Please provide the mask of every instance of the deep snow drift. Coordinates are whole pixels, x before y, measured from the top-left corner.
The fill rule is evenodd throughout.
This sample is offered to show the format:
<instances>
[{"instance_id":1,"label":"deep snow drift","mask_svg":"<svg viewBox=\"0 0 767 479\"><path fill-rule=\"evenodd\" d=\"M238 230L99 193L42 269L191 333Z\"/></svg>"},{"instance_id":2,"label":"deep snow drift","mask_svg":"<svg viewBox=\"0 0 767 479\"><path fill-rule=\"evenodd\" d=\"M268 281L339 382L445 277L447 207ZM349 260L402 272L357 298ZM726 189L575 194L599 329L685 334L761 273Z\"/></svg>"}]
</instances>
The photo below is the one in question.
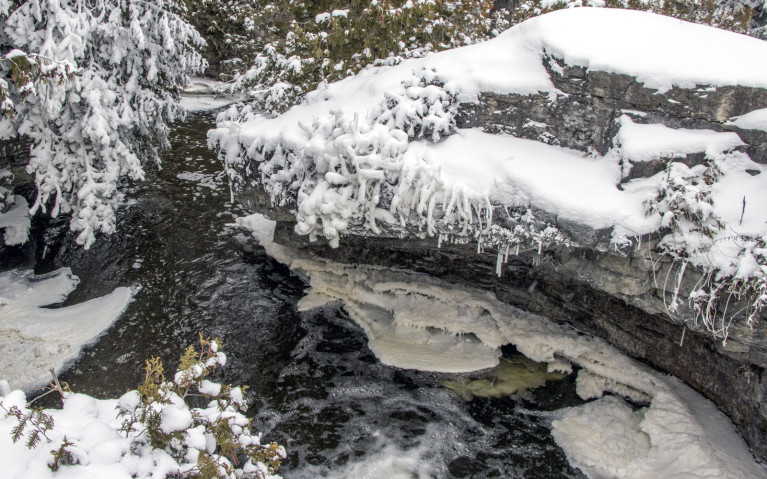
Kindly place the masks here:
<instances>
[{"instance_id":1,"label":"deep snow drift","mask_svg":"<svg viewBox=\"0 0 767 479\"><path fill-rule=\"evenodd\" d=\"M131 289L124 287L117 288L108 295L71 306L56 308L43 307L63 302L79 283L79 279L67 267L48 274L36 276L31 270L23 271L13 270L0 274L0 371L0 379L7 380L14 389L30 390L51 381L49 369L61 370L65 363L77 357L82 346L94 340L122 314L132 297Z\"/></svg>"},{"instance_id":2,"label":"deep snow drift","mask_svg":"<svg viewBox=\"0 0 767 479\"><path fill-rule=\"evenodd\" d=\"M548 364L549 371L572 372L577 365L577 392L583 399L602 398L581 406L559 411L553 425L553 435L572 463L594 478L618 477L625 478L671 477L748 479L767 475L767 468L755 461L731 422L710 402L673 377L659 373L625 356L602 340L588 336L500 302L489 293L455 286L427 276L360 265L346 265L310 258L300 251L272 243L274 223L258 215L237 219L240 225L250 230L271 256L308 276L311 288L299 306L306 309L339 300L368 336L370 348L382 362L393 366L431 371L466 371L496 366L502 344L512 344L529 359ZM650 404L634 410L622 397Z\"/></svg>"}]
</instances>

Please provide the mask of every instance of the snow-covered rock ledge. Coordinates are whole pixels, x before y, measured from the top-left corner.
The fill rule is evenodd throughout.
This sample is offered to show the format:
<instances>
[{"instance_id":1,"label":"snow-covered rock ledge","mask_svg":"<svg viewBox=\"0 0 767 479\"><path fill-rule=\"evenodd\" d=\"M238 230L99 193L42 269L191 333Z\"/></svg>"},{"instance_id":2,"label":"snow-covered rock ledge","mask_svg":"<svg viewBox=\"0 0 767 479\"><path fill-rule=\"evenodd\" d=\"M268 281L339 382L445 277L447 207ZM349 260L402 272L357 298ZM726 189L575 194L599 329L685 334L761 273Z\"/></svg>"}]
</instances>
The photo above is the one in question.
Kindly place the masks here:
<instances>
[{"instance_id":1,"label":"snow-covered rock ledge","mask_svg":"<svg viewBox=\"0 0 767 479\"><path fill-rule=\"evenodd\" d=\"M495 292L499 299L606 338L618 348L678 376L716 402L733 419L758 456L767 459L767 376L767 330L761 308L767 299L767 173L767 64L754 59L767 58L767 42L642 12L583 8L560 11L524 22L489 42L406 62L391 68L371 69L309 95L302 104L275 118L262 116L244 107L223 114L209 141L218 148L239 199L280 222L275 241L303 246L338 261L371 263L432 273L453 282L468 282Z\"/></svg>"}]
</instances>

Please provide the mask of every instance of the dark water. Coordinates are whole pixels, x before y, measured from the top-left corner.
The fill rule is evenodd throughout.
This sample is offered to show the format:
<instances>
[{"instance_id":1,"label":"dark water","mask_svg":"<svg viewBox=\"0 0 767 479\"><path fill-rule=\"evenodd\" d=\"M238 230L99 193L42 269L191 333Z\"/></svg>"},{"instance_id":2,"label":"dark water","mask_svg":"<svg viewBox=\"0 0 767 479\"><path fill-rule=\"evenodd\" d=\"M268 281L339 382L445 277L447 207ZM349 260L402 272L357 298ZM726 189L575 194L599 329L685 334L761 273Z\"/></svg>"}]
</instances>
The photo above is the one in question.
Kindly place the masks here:
<instances>
[{"instance_id":1,"label":"dark water","mask_svg":"<svg viewBox=\"0 0 767 479\"><path fill-rule=\"evenodd\" d=\"M286 447L289 455L281 470L283 477L368 477L545 478L584 477L571 468L549 434L551 417L546 411L578 403L571 380L557 381L535 391L504 398L475 398L467 402L441 386L442 381L457 376L396 369L381 364L368 349L365 336L341 308L330 306L299 314L295 308L307 286L303 280L270 258L244 231L226 225L244 213L229 203L229 192L215 157L205 146L205 131L213 126L211 116L199 113L175 128L172 138L173 147L163 160L162 169L149 168L147 181L129 188L129 204L121 210L117 234L102 239L87 252L75 246L63 227L47 232L48 247L39 249L37 270L69 265L83 282L68 301L77 302L110 292L116 285L141 287L125 314L60 377L76 390L100 397L115 397L142 382L144 358L160 355L171 371L185 346L196 341L198 333L221 337L229 360L222 377L226 382L250 385L249 399L255 427Z\"/></svg>"}]
</instances>

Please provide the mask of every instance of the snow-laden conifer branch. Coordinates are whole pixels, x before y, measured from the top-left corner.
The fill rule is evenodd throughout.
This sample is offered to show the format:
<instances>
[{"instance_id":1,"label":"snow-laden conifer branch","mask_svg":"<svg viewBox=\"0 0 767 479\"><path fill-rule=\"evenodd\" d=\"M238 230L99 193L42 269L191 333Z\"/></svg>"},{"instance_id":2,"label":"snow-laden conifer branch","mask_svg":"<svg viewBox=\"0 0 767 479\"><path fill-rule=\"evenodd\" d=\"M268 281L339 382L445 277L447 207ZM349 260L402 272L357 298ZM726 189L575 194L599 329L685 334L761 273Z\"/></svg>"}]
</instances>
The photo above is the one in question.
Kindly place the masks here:
<instances>
[{"instance_id":1,"label":"snow-laden conifer branch","mask_svg":"<svg viewBox=\"0 0 767 479\"><path fill-rule=\"evenodd\" d=\"M0 118L0 137L26 136L32 141L31 156L27 171L35 176L37 196L31 210L47 212L52 200L51 214L72 213L71 228L80 233L77 240L87 248L93 243L97 232L112 233L115 227L115 211L123 197L117 187L123 179L143 179L142 163L148 159L157 159L157 149L167 147L168 123L184 115L176 103L179 87L187 82L187 75L201 68L203 61L195 49L203 43L196 31L171 9L176 8L175 2L156 2L101 0L28 0L5 17L2 34L11 46L21 51L31 74L22 79L8 64L0 62L0 74L9 114Z\"/></svg>"}]
</instances>

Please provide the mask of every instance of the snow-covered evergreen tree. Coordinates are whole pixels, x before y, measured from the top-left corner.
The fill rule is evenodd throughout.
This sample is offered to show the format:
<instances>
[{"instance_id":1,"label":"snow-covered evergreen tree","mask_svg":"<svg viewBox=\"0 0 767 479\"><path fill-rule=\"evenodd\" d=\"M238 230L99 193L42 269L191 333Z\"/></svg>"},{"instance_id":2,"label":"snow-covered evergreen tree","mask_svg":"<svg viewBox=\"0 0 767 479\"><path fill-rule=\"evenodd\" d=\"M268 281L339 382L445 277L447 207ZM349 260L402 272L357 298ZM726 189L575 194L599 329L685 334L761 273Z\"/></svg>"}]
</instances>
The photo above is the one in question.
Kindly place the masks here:
<instances>
[{"instance_id":1,"label":"snow-covered evergreen tree","mask_svg":"<svg viewBox=\"0 0 767 479\"><path fill-rule=\"evenodd\" d=\"M171 0L0 0L0 140L25 135L32 143L27 171L35 177L37 196L31 211L41 210L54 215L72 212L71 229L81 232L76 240L87 248L94 242L96 232L112 233L115 227L115 209L122 201L118 186L124 178L141 179L144 175L142 162L157 158L157 148L167 147L168 123L184 114L177 104L179 86L186 84L188 74L201 68L204 62L197 50L203 43L201 36L182 18L183 5Z\"/></svg>"},{"instance_id":2,"label":"snow-covered evergreen tree","mask_svg":"<svg viewBox=\"0 0 767 479\"><path fill-rule=\"evenodd\" d=\"M233 74L249 67L264 42L264 37L267 29L262 25L257 24L261 4L261 0L184 0L187 10L186 18L200 33L207 43L202 52L208 63L206 74L227 79Z\"/></svg>"}]
</instances>

